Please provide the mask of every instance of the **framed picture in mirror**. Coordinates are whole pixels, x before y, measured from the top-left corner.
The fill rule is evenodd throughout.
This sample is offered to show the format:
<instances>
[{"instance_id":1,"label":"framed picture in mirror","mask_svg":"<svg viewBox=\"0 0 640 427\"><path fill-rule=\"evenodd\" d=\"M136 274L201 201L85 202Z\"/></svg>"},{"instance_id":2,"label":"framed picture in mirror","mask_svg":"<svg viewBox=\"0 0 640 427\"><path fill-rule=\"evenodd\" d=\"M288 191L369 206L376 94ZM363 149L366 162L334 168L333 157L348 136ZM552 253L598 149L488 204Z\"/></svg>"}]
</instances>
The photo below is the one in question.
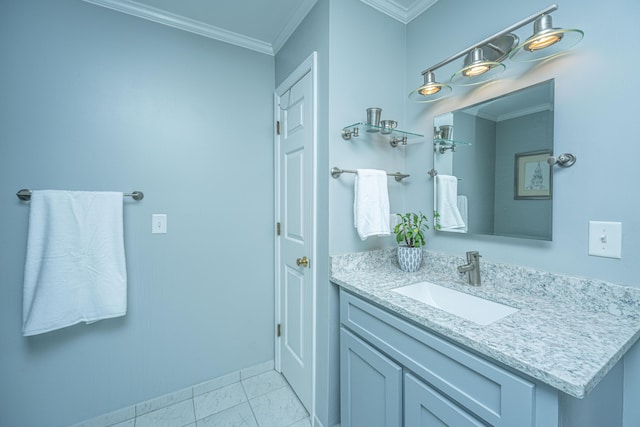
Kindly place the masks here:
<instances>
[{"instance_id":1,"label":"framed picture in mirror","mask_svg":"<svg viewBox=\"0 0 640 427\"><path fill-rule=\"evenodd\" d=\"M515 154L515 192L514 199L551 199L552 179L552 172L551 167L547 162L547 158L551 155L551 151L547 150L538 151Z\"/></svg>"}]
</instances>

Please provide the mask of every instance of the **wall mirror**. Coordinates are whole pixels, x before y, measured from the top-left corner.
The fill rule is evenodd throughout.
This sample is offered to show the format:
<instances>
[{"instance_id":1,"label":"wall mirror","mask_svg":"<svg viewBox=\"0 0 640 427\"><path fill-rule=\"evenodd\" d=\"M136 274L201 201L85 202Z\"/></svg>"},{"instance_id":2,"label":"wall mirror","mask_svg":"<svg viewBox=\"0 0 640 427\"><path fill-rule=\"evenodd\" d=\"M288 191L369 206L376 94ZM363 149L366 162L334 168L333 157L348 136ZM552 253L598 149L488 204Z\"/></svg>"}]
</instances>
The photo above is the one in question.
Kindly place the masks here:
<instances>
[{"instance_id":1,"label":"wall mirror","mask_svg":"<svg viewBox=\"0 0 640 427\"><path fill-rule=\"evenodd\" d=\"M554 80L549 80L490 100L434 117L434 168L430 173L434 178L435 209L438 213L437 221L442 232L449 232L504 236L542 240L552 240L552 167L546 161L547 157L553 155L554 103Z\"/></svg>"}]
</instances>

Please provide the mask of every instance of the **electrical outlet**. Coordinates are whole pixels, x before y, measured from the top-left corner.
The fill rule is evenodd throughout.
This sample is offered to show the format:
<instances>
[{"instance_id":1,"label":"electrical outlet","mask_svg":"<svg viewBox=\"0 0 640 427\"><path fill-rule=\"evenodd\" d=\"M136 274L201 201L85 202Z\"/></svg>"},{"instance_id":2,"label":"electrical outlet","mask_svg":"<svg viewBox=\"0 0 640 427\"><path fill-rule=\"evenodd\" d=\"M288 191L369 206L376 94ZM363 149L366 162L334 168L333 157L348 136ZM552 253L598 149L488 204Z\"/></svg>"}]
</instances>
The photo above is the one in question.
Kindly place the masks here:
<instances>
[{"instance_id":1,"label":"electrical outlet","mask_svg":"<svg viewBox=\"0 0 640 427\"><path fill-rule=\"evenodd\" d=\"M589 255L612 258L621 258L621 222L589 221Z\"/></svg>"},{"instance_id":2,"label":"electrical outlet","mask_svg":"<svg viewBox=\"0 0 640 427\"><path fill-rule=\"evenodd\" d=\"M152 228L151 232L154 234L163 234L167 233L167 214L152 214Z\"/></svg>"}]
</instances>

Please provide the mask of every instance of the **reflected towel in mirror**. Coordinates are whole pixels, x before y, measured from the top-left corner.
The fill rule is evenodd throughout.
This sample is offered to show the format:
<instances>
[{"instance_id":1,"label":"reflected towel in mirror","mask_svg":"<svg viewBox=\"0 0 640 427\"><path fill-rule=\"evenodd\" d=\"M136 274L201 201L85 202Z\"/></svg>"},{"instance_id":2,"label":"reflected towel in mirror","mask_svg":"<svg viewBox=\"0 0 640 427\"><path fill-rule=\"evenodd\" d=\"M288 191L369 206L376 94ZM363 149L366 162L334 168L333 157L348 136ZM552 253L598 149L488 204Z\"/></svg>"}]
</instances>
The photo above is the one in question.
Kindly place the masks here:
<instances>
[{"instance_id":1,"label":"reflected towel in mirror","mask_svg":"<svg viewBox=\"0 0 640 427\"><path fill-rule=\"evenodd\" d=\"M458 208L457 179L455 176L438 174L436 177L436 210L439 215L438 223L442 231L451 231L464 232L466 225L462 218Z\"/></svg>"}]
</instances>

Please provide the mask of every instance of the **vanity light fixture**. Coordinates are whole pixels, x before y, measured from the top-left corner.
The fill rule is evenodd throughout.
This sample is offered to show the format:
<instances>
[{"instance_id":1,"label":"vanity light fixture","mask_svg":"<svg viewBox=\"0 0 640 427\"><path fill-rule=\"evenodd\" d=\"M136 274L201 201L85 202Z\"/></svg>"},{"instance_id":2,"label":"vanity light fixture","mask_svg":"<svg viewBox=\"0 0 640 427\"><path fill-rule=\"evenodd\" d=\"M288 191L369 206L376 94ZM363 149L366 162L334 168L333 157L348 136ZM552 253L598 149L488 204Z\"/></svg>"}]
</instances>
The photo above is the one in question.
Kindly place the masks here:
<instances>
[{"instance_id":1,"label":"vanity light fixture","mask_svg":"<svg viewBox=\"0 0 640 427\"><path fill-rule=\"evenodd\" d=\"M435 76L432 71L423 72L424 84L410 93L409 98L414 101L419 102L432 102L447 96L452 90L451 86L435 81Z\"/></svg>"},{"instance_id":2,"label":"vanity light fixture","mask_svg":"<svg viewBox=\"0 0 640 427\"><path fill-rule=\"evenodd\" d=\"M451 78L451 82L463 86L473 85L482 83L492 78L496 75L504 71L506 67L503 63L485 59L482 48L475 48L467 54L464 63L464 67L455 73Z\"/></svg>"},{"instance_id":3,"label":"vanity light fixture","mask_svg":"<svg viewBox=\"0 0 640 427\"><path fill-rule=\"evenodd\" d=\"M544 59L557 54L574 46L582 39L584 34L581 30L574 29L553 28L552 17L546 13L536 19L534 23L534 34L523 43L515 48L509 55L511 60L524 62Z\"/></svg>"},{"instance_id":4,"label":"vanity light fixture","mask_svg":"<svg viewBox=\"0 0 640 427\"><path fill-rule=\"evenodd\" d=\"M424 84L408 94L410 99L417 102L431 102L442 98L452 91L452 87L435 81L434 71L464 56L465 58L463 68L454 73L451 79L452 83L462 86L474 85L486 82L505 70L506 66L502 62L507 58L517 61L533 61L548 58L574 46L582 39L584 33L580 30L573 29L567 30L559 28L553 28L550 13L557 10L558 6L554 4L465 49L450 57L422 71L424 79ZM519 44L519 37L512 32L534 21L534 35L530 37L523 43Z\"/></svg>"}]
</instances>

